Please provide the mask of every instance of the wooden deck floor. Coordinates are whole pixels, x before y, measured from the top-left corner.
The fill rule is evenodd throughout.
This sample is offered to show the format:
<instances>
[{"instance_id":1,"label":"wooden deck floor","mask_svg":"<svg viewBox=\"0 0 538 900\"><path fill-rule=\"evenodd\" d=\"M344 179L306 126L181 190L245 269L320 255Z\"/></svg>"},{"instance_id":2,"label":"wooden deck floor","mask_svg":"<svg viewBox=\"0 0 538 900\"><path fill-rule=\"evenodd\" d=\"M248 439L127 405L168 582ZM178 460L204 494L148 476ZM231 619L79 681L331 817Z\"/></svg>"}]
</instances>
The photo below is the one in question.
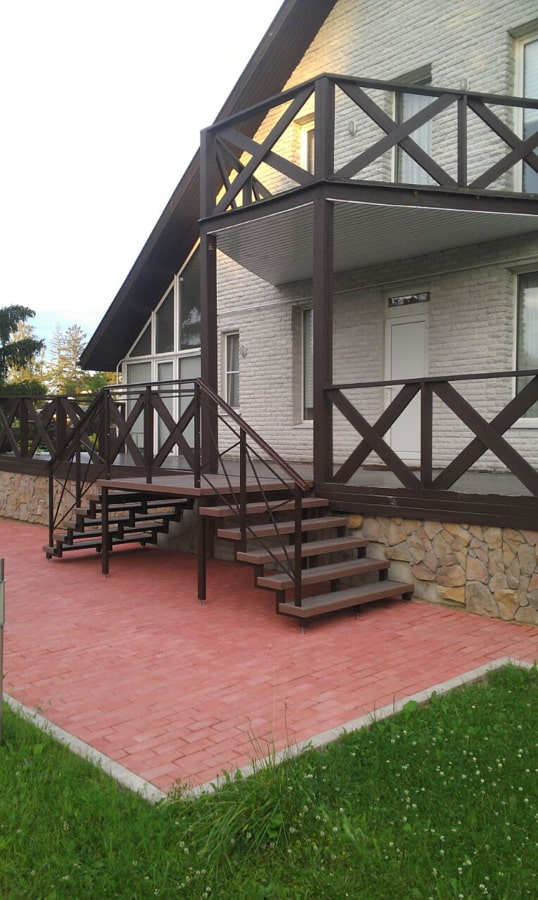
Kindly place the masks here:
<instances>
[{"instance_id":1,"label":"wooden deck floor","mask_svg":"<svg viewBox=\"0 0 538 900\"><path fill-rule=\"evenodd\" d=\"M108 479L100 479L96 482L97 486L113 490L118 489L191 497L214 496L229 496L238 492L240 488L240 480L239 475L226 475L219 473L206 476L202 476L200 486L196 486L194 476L190 474L176 474L172 472L164 472L154 476L149 483L144 477L134 476L127 476ZM268 491L280 489L287 486L293 488L293 482L283 482L274 477L247 478L246 487L247 492L252 493L259 492L261 488Z\"/></svg>"}]
</instances>

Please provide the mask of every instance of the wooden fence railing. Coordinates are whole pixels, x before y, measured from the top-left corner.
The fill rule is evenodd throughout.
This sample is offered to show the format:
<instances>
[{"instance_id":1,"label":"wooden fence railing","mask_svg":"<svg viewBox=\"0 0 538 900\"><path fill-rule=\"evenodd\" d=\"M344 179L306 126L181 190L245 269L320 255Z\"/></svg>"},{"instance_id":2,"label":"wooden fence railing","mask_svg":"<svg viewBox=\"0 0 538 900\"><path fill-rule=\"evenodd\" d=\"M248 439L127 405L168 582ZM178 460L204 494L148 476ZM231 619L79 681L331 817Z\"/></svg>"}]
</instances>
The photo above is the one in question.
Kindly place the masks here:
<instances>
[{"instance_id":1,"label":"wooden fence railing","mask_svg":"<svg viewBox=\"0 0 538 900\"><path fill-rule=\"evenodd\" d=\"M504 435L538 403L538 370L528 370L425 378L402 381L384 381L334 385L325 391L333 406L360 437L355 449L326 481L348 484L371 454L375 455L405 488L444 491L450 490L489 451L495 456L502 469L514 475L532 496L538 497L538 470ZM388 436L392 427L405 415L417 397L420 403L420 434L418 458L410 465L392 448ZM462 388L472 382L483 385L492 379L498 379L510 388L504 393L512 393L511 386L521 379L526 383L489 421L481 410L487 405L484 400L472 403L462 394ZM443 418L443 408L450 411L462 433L471 435L463 447L457 450L449 463L439 463L441 446L445 455L450 449L450 442L440 438L435 421ZM364 390L392 389L394 397L372 425L360 409L361 403L356 399ZM434 415L434 403L438 406Z\"/></svg>"}]
</instances>

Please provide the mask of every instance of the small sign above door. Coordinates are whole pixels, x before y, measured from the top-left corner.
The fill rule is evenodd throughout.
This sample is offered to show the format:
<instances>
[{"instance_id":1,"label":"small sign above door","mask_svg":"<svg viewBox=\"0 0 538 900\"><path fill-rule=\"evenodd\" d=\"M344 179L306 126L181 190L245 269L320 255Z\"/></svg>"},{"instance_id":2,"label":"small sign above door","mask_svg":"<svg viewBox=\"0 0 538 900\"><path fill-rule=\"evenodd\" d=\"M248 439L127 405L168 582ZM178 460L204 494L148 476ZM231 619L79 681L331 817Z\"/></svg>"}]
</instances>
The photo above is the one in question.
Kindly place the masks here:
<instances>
[{"instance_id":1,"label":"small sign above door","mask_svg":"<svg viewBox=\"0 0 538 900\"><path fill-rule=\"evenodd\" d=\"M388 298L388 309L419 303L429 302L430 298L430 292L423 292L397 297L392 297Z\"/></svg>"}]
</instances>

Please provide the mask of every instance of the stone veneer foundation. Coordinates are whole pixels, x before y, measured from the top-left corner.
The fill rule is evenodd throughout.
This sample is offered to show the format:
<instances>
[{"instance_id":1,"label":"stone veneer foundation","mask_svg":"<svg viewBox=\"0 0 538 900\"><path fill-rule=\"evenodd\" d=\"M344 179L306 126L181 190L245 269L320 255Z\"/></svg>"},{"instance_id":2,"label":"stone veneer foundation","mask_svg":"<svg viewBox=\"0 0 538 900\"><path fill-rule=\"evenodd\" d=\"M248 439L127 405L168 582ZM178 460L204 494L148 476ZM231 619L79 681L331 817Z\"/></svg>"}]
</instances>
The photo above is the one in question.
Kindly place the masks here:
<instances>
[{"instance_id":1,"label":"stone veneer foundation","mask_svg":"<svg viewBox=\"0 0 538 900\"><path fill-rule=\"evenodd\" d=\"M48 526L48 477L23 474L4 471L0 471L0 516L41 525ZM71 505L72 499L69 494L66 498L66 506ZM56 484L55 491L58 497L60 486Z\"/></svg>"},{"instance_id":2,"label":"stone veneer foundation","mask_svg":"<svg viewBox=\"0 0 538 900\"><path fill-rule=\"evenodd\" d=\"M369 555L390 560L392 578L414 581L416 597L433 602L455 602L471 612L528 624L538 624L538 532L506 528L382 517L366 517L354 515L348 519L348 528L370 541Z\"/></svg>"}]
</instances>

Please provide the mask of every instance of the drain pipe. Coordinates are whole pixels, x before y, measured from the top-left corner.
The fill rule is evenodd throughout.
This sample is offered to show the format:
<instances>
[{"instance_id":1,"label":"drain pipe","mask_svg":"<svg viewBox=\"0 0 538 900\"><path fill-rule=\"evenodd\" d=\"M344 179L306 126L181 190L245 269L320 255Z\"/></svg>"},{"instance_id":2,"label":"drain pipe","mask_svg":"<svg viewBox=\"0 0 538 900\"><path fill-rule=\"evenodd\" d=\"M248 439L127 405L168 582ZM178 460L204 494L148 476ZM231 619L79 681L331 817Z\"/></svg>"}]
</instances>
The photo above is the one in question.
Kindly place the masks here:
<instances>
[{"instance_id":1,"label":"drain pipe","mask_svg":"<svg viewBox=\"0 0 538 900\"><path fill-rule=\"evenodd\" d=\"M5 618L5 590L4 567L4 559L0 559L0 745L2 741L3 730L2 728L3 716L3 633Z\"/></svg>"}]
</instances>

